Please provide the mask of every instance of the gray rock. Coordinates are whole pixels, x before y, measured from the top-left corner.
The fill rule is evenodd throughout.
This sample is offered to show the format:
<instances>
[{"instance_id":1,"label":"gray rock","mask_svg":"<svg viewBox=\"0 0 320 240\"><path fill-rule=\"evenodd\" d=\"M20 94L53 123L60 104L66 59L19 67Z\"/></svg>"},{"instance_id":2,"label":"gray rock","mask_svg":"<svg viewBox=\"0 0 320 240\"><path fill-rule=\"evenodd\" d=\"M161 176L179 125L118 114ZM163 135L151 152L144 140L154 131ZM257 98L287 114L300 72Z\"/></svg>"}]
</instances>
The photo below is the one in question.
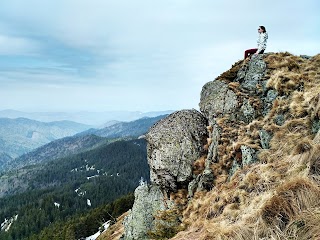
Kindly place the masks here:
<instances>
[{"instance_id":1,"label":"gray rock","mask_svg":"<svg viewBox=\"0 0 320 240\"><path fill-rule=\"evenodd\" d=\"M243 67L243 68L239 70L236 80L236 81L241 82L241 85L242 89L246 90L250 92L251 92L253 96L257 91L256 87L258 83L260 84L264 75L265 75L266 68L266 64L263 60L263 56L264 55L260 54L258 55L254 55L248 63L248 64Z\"/></svg>"},{"instance_id":2,"label":"gray rock","mask_svg":"<svg viewBox=\"0 0 320 240\"><path fill-rule=\"evenodd\" d=\"M244 166L249 165L256 162L257 160L257 158L255 150L245 145L243 145L240 147L242 154L242 165Z\"/></svg>"},{"instance_id":3,"label":"gray rock","mask_svg":"<svg viewBox=\"0 0 320 240\"><path fill-rule=\"evenodd\" d=\"M210 167L212 163L218 162L218 147L220 138L221 130L221 129L215 121L212 126L212 132L209 132L209 139L210 137L212 141L208 148L208 152L207 157L205 164L205 168L206 170L210 170L211 169Z\"/></svg>"},{"instance_id":4,"label":"gray rock","mask_svg":"<svg viewBox=\"0 0 320 240\"><path fill-rule=\"evenodd\" d=\"M311 59L312 57L313 56L304 55L300 55L301 58L307 59Z\"/></svg>"},{"instance_id":5,"label":"gray rock","mask_svg":"<svg viewBox=\"0 0 320 240\"><path fill-rule=\"evenodd\" d=\"M320 127L320 120L317 118L313 120L312 123L311 130L313 134L315 134L319 131Z\"/></svg>"},{"instance_id":6,"label":"gray rock","mask_svg":"<svg viewBox=\"0 0 320 240\"><path fill-rule=\"evenodd\" d=\"M195 110L183 110L174 113L163 119L153 126L146 135L147 145L147 151L148 161L150 168L150 176L151 182L158 185L167 191L175 191L178 185L187 187L188 183L192 180L192 163L205 153L203 146L205 145L208 136L206 127L207 121L205 117L199 112Z\"/></svg>"},{"instance_id":7,"label":"gray rock","mask_svg":"<svg viewBox=\"0 0 320 240\"><path fill-rule=\"evenodd\" d=\"M248 69L248 65L246 64L244 64L240 69L237 74L237 76L235 80L236 82L240 82L240 83L244 81L246 74L246 73Z\"/></svg>"},{"instance_id":8,"label":"gray rock","mask_svg":"<svg viewBox=\"0 0 320 240\"><path fill-rule=\"evenodd\" d=\"M232 165L232 166L229 171L229 175L228 178L230 179L237 170L241 168L241 164L240 166L234 158Z\"/></svg>"},{"instance_id":9,"label":"gray rock","mask_svg":"<svg viewBox=\"0 0 320 240\"><path fill-rule=\"evenodd\" d=\"M193 197L194 193L196 190L198 186L200 176L199 174L196 178L191 181L188 185L188 198Z\"/></svg>"},{"instance_id":10,"label":"gray rock","mask_svg":"<svg viewBox=\"0 0 320 240\"><path fill-rule=\"evenodd\" d=\"M278 96L278 92L275 90L271 89L269 90L268 90L266 98L264 99L266 103L273 103L273 102L276 98Z\"/></svg>"},{"instance_id":11,"label":"gray rock","mask_svg":"<svg viewBox=\"0 0 320 240\"><path fill-rule=\"evenodd\" d=\"M194 179L189 183L188 188L188 198L193 197L193 196L196 191L204 191L204 190L208 191L212 189L213 188L213 184L214 176L211 169L205 169L202 174L200 174Z\"/></svg>"},{"instance_id":12,"label":"gray rock","mask_svg":"<svg viewBox=\"0 0 320 240\"><path fill-rule=\"evenodd\" d=\"M213 184L214 176L211 169L205 169L203 173L200 175L197 188L197 191L201 191L206 190L208 191L212 189L213 188Z\"/></svg>"},{"instance_id":13,"label":"gray rock","mask_svg":"<svg viewBox=\"0 0 320 240\"><path fill-rule=\"evenodd\" d=\"M263 129L259 131L260 140L262 148L265 149L269 149L269 143L272 137L266 130Z\"/></svg>"},{"instance_id":14,"label":"gray rock","mask_svg":"<svg viewBox=\"0 0 320 240\"><path fill-rule=\"evenodd\" d=\"M125 229L122 239L127 240L144 240L149 239L147 233L153 230L155 226L156 222L155 217L158 211L162 211L166 209L173 204L168 201L166 203L164 196L159 187L154 185L143 184L136 188L135 193L135 199L134 204L128 215L125 219L123 224Z\"/></svg>"},{"instance_id":15,"label":"gray rock","mask_svg":"<svg viewBox=\"0 0 320 240\"><path fill-rule=\"evenodd\" d=\"M239 116L241 118L238 120L244 121L246 123L250 123L254 118L255 120L256 114L255 109L252 107L247 99L244 99L244 103L242 105L240 109L241 113Z\"/></svg>"},{"instance_id":16,"label":"gray rock","mask_svg":"<svg viewBox=\"0 0 320 240\"><path fill-rule=\"evenodd\" d=\"M227 113L231 113L235 110L238 105L237 96L233 91L229 89L227 84L219 80L215 80L207 83L203 86L201 93L201 97L199 106L201 111L206 117L209 121L210 124L212 124L212 120L217 117L221 117Z\"/></svg>"},{"instance_id":17,"label":"gray rock","mask_svg":"<svg viewBox=\"0 0 320 240\"><path fill-rule=\"evenodd\" d=\"M278 96L278 92L277 91L272 89L268 90L265 89L267 92L266 96L263 99L262 97L263 103L263 115L266 116L271 109L272 107L272 105L274 101L277 97Z\"/></svg>"},{"instance_id":18,"label":"gray rock","mask_svg":"<svg viewBox=\"0 0 320 240\"><path fill-rule=\"evenodd\" d=\"M285 118L283 114L277 114L274 118L274 123L280 126L282 126L284 124L285 120Z\"/></svg>"}]
</instances>

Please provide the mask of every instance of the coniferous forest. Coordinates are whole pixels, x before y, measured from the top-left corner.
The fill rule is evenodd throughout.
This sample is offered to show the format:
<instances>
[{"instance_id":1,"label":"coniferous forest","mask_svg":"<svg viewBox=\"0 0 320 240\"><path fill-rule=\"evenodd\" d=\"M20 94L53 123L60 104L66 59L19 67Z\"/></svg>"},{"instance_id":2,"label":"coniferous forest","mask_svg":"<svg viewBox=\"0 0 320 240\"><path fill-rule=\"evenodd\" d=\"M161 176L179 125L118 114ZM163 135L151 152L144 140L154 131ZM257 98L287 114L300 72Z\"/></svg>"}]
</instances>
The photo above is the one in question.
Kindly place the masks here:
<instances>
[{"instance_id":1,"label":"coniferous forest","mask_svg":"<svg viewBox=\"0 0 320 240\"><path fill-rule=\"evenodd\" d=\"M119 141L104 145L92 150L49 162L31 169L26 182L29 189L25 192L0 198L0 218L1 222L5 219L16 219L8 231L0 231L0 239L79 239L93 234L103 222L114 219L122 213L131 208L133 201L133 191L138 185L141 178L149 180L149 173L146 156L146 142L142 139Z\"/></svg>"}]
</instances>

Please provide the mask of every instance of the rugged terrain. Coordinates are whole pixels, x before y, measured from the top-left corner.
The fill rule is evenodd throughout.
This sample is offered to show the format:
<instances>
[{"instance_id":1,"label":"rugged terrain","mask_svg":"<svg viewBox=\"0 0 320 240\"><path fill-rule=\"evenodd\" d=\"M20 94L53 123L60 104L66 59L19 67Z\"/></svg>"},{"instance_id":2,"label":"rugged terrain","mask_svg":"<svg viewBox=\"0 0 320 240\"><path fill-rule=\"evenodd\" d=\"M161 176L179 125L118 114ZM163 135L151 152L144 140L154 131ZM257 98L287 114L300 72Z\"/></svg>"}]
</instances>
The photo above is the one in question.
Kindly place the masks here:
<instances>
[{"instance_id":1,"label":"rugged terrain","mask_svg":"<svg viewBox=\"0 0 320 240\"><path fill-rule=\"evenodd\" d=\"M170 115L152 127L146 136L148 143L148 161L150 168L151 184L142 183L135 191L135 201L132 209L105 233L101 235L99 239L150 239L319 239L320 205L320 134L319 130L320 98L320 54L313 57L303 56L296 56L287 53L271 53L255 56L250 59L236 62L231 68L212 81L203 86L199 105L201 113L194 110L183 110Z\"/></svg>"}]
</instances>

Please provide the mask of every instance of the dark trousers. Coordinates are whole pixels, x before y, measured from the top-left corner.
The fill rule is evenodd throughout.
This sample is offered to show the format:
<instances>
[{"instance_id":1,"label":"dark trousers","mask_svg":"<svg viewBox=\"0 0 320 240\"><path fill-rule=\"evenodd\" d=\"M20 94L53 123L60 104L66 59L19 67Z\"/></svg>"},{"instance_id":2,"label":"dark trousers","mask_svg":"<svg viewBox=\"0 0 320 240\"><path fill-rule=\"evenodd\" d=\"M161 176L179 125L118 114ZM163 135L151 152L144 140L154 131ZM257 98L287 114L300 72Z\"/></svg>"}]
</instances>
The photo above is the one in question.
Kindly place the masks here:
<instances>
[{"instance_id":1,"label":"dark trousers","mask_svg":"<svg viewBox=\"0 0 320 240\"><path fill-rule=\"evenodd\" d=\"M255 51L259 50L256 48L252 48L254 49L249 49L245 51L244 55L244 59L246 59L248 56L253 54L257 52ZM262 50L258 53L260 54L264 53L264 50Z\"/></svg>"}]
</instances>

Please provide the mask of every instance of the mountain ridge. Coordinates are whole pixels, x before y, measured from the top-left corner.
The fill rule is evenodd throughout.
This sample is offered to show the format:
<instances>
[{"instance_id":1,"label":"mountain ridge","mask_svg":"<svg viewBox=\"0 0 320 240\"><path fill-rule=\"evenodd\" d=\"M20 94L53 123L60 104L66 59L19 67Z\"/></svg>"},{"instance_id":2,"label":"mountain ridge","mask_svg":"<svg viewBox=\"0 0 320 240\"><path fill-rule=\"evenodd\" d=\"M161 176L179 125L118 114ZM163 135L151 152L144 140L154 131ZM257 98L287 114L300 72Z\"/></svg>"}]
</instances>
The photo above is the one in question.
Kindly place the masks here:
<instances>
[{"instance_id":1,"label":"mountain ridge","mask_svg":"<svg viewBox=\"0 0 320 240\"><path fill-rule=\"evenodd\" d=\"M203 86L200 96L200 115L205 118L206 126L196 119L192 110L182 110L170 115L155 126L147 134L148 162L150 167L151 183L141 185L135 189L135 201L127 216L117 223L122 236L118 232L115 238L111 231L101 235L98 239L120 239L124 240L171 239L177 240L196 239L319 239L320 197L320 54L310 57L296 56L285 52L254 55L250 58L237 61L231 68ZM195 134L202 134L202 138L197 138ZM203 145L197 149L198 143Z\"/></svg>"},{"instance_id":2,"label":"mountain ridge","mask_svg":"<svg viewBox=\"0 0 320 240\"><path fill-rule=\"evenodd\" d=\"M153 124L167 115L161 115L156 117L144 117L144 118L129 122L124 122L116 123L102 129L90 129L75 135L55 140L43 145L8 162L0 167L0 172L3 171L21 167L32 164L35 164L47 162L51 160L67 156L69 154L85 151L98 146L107 142L111 142L126 138L135 138L146 133Z\"/></svg>"},{"instance_id":3,"label":"mountain ridge","mask_svg":"<svg viewBox=\"0 0 320 240\"><path fill-rule=\"evenodd\" d=\"M69 121L62 121L50 122L46 123L30 119L24 118L18 118L14 119L6 118L0 118L0 152L4 152L11 157L14 158L29 151L49 142L63 137L70 136L87 129L91 126L87 125Z\"/></svg>"},{"instance_id":4,"label":"mountain ridge","mask_svg":"<svg viewBox=\"0 0 320 240\"><path fill-rule=\"evenodd\" d=\"M8 110L0 110L0 118L15 118L22 117L39 121L44 122L62 121L65 120L77 122L88 125L95 126L100 126L109 121L131 121L136 120L142 117L153 117L166 114L169 114L173 112L173 110L159 111L144 112L138 111L116 111L94 112L87 111L71 112L25 112L7 109Z\"/></svg>"}]
</instances>

